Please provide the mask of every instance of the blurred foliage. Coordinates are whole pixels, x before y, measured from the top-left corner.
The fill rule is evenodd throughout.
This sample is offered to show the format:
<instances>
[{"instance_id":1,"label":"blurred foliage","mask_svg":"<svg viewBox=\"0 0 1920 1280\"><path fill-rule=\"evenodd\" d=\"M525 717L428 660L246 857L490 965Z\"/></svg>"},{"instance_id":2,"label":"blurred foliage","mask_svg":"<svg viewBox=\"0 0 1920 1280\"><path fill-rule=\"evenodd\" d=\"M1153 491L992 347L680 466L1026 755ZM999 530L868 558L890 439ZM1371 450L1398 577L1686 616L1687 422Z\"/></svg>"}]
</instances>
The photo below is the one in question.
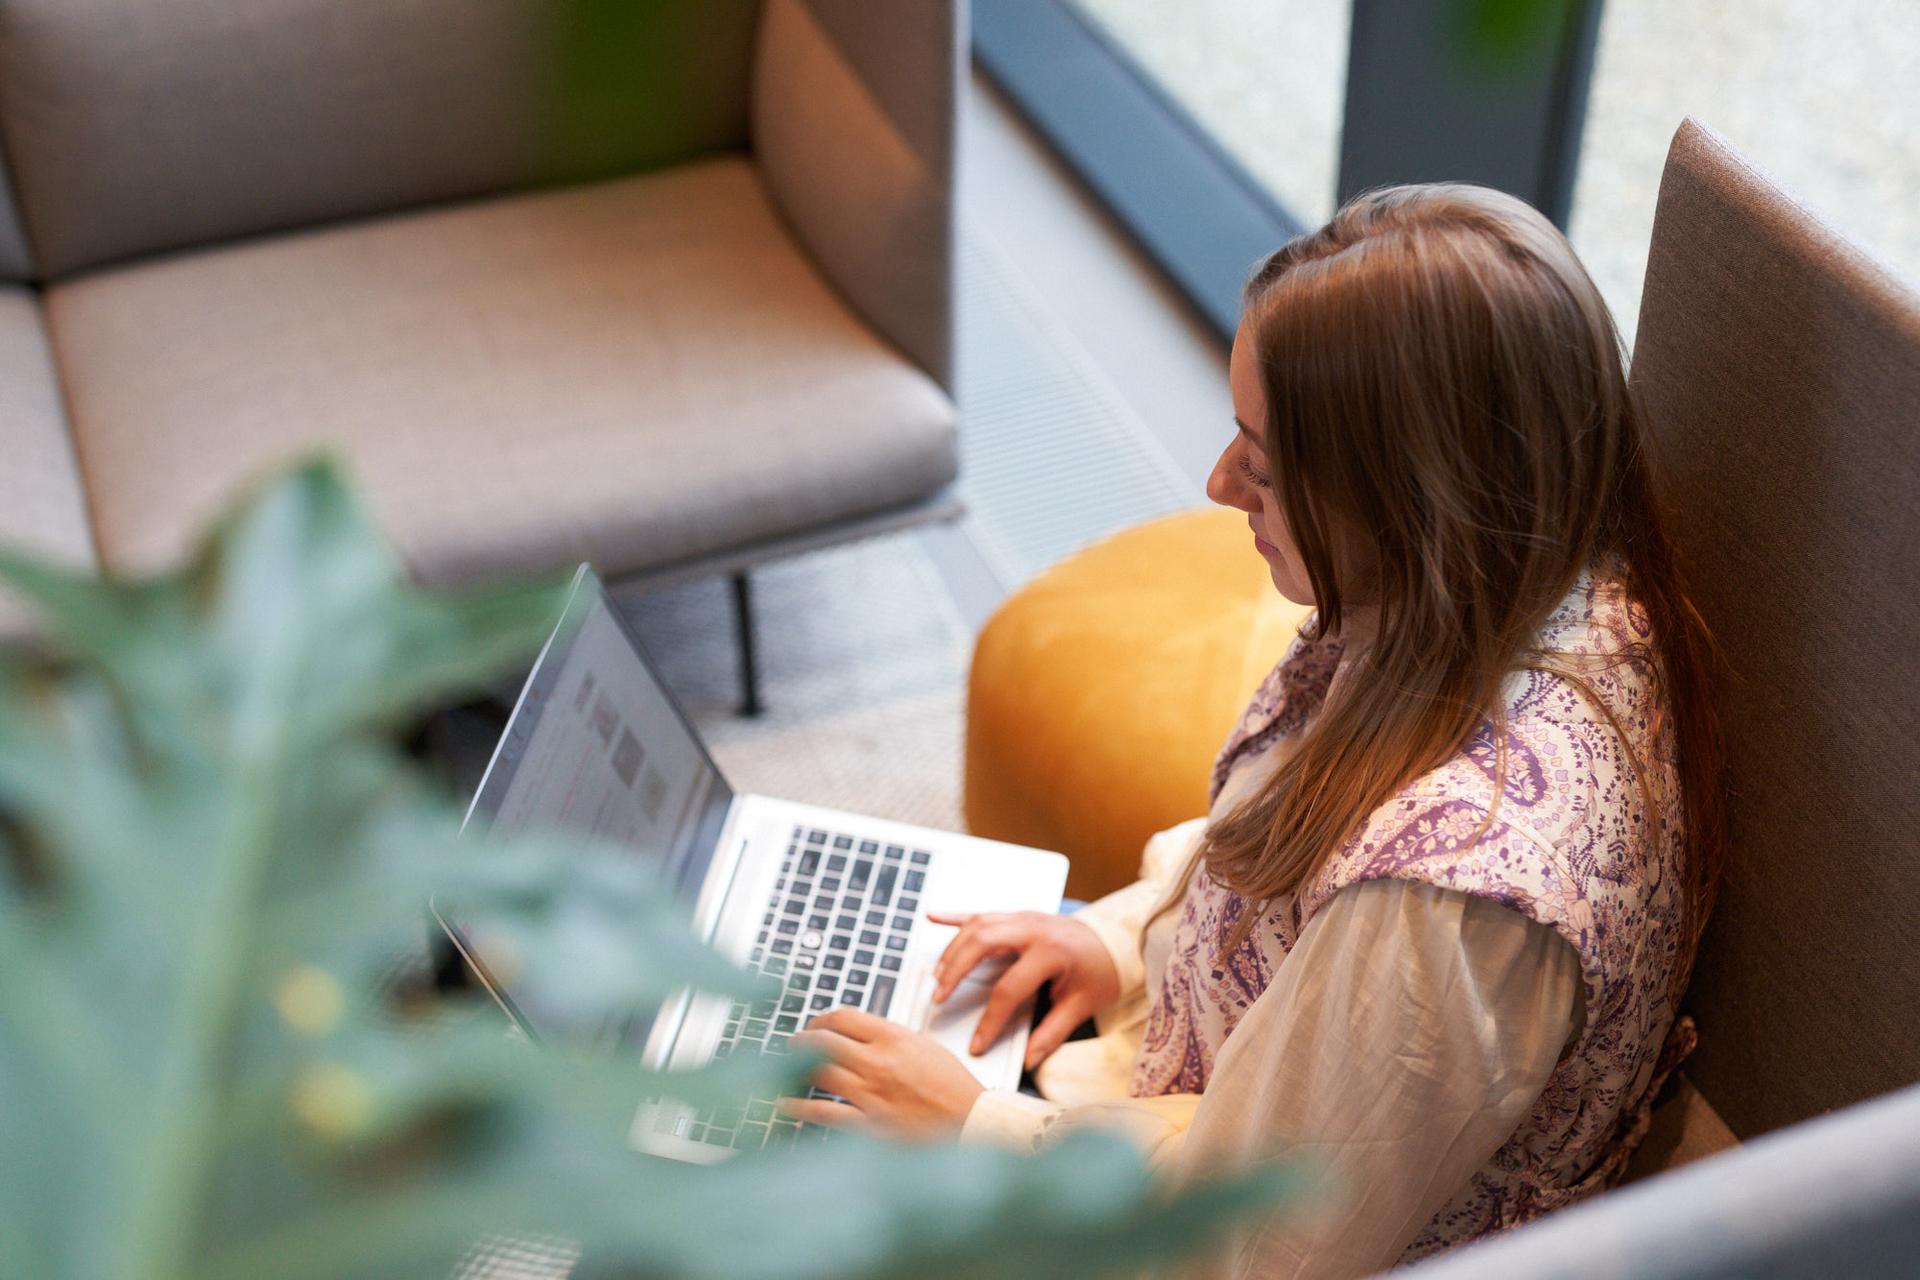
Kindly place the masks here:
<instances>
[{"instance_id":1,"label":"blurred foliage","mask_svg":"<svg viewBox=\"0 0 1920 1280\"><path fill-rule=\"evenodd\" d=\"M390 745L397 729L525 660L558 615L565 585L552 580L449 597L415 590L332 468L314 463L276 484L220 524L182 573L143 582L102 581L0 554L0 577L45 616L54 655L0 662L0 1230L6 1274L46 1280L235 1280L439 1275L481 1237L562 1238L582 1251L575 1275L802 1276L1091 1275L1188 1253L1232 1218L1272 1208L1287 1176L1268 1170L1170 1197L1119 1142L1082 1137L1034 1157L955 1145L902 1147L854 1137L697 1168L634 1153L624 1138L637 1101L660 1094L696 1102L792 1091L809 1064L792 1058L738 1060L666 1079L609 1056L515 1041L491 1011L393 991L395 959L419 955L429 894L513 946L526 993L592 1024L646 1007L679 986L752 995L755 981L691 939L667 894L628 859L558 839L461 841L457 811Z\"/></svg>"},{"instance_id":2,"label":"blurred foliage","mask_svg":"<svg viewBox=\"0 0 1920 1280\"><path fill-rule=\"evenodd\" d=\"M1512 73L1558 57L1570 35L1570 24L1578 19L1578 7L1601 0L1455 0L1461 9L1464 52L1470 66L1483 74Z\"/></svg>"}]
</instances>

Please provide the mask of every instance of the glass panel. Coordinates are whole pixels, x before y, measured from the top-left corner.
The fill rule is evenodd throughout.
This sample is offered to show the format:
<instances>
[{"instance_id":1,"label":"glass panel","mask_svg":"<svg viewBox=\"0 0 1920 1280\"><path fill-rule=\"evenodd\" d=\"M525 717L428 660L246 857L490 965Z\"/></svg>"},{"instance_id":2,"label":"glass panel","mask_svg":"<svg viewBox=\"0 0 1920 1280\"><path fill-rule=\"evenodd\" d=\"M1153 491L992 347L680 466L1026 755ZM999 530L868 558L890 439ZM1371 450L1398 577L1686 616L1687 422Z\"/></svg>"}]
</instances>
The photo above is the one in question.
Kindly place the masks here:
<instances>
[{"instance_id":1,"label":"glass panel","mask_svg":"<svg viewBox=\"0 0 1920 1280\"><path fill-rule=\"evenodd\" d=\"M1295 218L1310 227L1326 220L1333 211L1352 0L1291 0L1284 4L1248 4L1241 0L1072 0L1073 5L1104 30Z\"/></svg>"},{"instance_id":2,"label":"glass panel","mask_svg":"<svg viewBox=\"0 0 1920 1280\"><path fill-rule=\"evenodd\" d=\"M1863 0L1605 0L1570 233L1630 339L1635 326L1660 174L1670 139L1683 116L1691 114L1719 134L1782 187L1875 257L1912 280L1920 279L1920 96L1916 96L1915 73L1920 66L1920 14L1911 3Z\"/></svg>"}]
</instances>

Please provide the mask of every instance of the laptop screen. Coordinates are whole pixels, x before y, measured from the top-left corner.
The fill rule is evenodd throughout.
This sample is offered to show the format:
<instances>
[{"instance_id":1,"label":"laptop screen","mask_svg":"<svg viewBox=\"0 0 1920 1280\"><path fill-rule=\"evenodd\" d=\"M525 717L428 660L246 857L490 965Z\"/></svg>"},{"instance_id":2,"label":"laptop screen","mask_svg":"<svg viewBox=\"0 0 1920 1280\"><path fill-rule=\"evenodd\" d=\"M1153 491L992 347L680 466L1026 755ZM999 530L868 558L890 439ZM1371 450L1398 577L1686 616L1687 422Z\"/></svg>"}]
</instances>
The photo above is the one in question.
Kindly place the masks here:
<instances>
[{"instance_id":1,"label":"laptop screen","mask_svg":"<svg viewBox=\"0 0 1920 1280\"><path fill-rule=\"evenodd\" d=\"M503 834L558 830L575 831L665 866L670 880L691 905L707 872L733 792L644 655L638 639L612 605L596 576L583 564L560 621L532 670L469 811L467 823Z\"/></svg>"}]
</instances>

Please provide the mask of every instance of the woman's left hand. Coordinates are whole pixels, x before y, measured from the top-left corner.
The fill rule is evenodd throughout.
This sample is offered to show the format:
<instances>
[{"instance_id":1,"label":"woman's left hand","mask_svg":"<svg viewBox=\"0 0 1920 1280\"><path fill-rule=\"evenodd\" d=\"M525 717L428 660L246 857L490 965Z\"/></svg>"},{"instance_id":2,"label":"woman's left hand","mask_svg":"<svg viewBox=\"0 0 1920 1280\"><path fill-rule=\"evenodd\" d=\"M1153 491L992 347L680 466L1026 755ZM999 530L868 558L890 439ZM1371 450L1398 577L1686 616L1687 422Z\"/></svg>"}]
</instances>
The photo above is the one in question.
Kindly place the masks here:
<instances>
[{"instance_id":1,"label":"woman's left hand","mask_svg":"<svg viewBox=\"0 0 1920 1280\"><path fill-rule=\"evenodd\" d=\"M863 1011L845 1006L821 1014L789 1039L791 1047L820 1053L827 1061L815 1072L814 1085L847 1100L845 1104L824 1099L782 1098L781 1107L802 1121L842 1127L868 1127L900 1137L927 1139L956 1137L983 1087L953 1053L927 1036Z\"/></svg>"}]
</instances>

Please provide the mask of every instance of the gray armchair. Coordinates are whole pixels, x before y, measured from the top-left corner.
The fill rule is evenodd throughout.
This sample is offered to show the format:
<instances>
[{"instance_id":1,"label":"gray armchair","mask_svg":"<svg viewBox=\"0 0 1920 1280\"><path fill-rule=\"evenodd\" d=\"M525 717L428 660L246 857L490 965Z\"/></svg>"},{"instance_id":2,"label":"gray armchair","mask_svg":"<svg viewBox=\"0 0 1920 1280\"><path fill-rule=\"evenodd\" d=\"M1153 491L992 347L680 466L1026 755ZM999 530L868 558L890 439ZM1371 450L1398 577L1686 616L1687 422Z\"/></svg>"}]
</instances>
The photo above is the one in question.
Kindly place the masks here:
<instances>
[{"instance_id":1,"label":"gray armchair","mask_svg":"<svg viewBox=\"0 0 1920 1280\"><path fill-rule=\"evenodd\" d=\"M241 484L320 445L342 454L419 578L435 583L591 561L616 582L731 571L797 548L954 512L955 424L950 397L954 125L964 43L956 0L672 0L414 0L8 0L0 9L0 329L0 540L123 572L166 563ZM20 617L0 603L0 630L19 630Z\"/></svg>"}]
</instances>

